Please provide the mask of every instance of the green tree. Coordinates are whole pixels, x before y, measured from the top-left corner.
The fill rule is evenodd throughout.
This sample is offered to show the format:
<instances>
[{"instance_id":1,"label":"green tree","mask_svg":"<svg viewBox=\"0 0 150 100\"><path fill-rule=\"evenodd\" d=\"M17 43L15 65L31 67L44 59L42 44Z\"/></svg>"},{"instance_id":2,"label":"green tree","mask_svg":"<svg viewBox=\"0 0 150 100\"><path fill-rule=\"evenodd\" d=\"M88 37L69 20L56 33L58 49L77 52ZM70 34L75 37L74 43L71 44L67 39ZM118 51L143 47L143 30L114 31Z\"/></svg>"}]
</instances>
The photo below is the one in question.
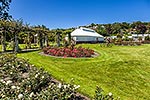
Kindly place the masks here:
<instances>
[{"instance_id":1,"label":"green tree","mask_svg":"<svg viewBox=\"0 0 150 100\"><path fill-rule=\"evenodd\" d=\"M9 6L11 2L11 0L0 0L0 19L5 19L5 20L9 18L10 17L8 13L9 9Z\"/></svg>"},{"instance_id":2,"label":"green tree","mask_svg":"<svg viewBox=\"0 0 150 100\"><path fill-rule=\"evenodd\" d=\"M144 34L145 33L147 29L145 25L144 24L140 24L136 26L136 28L139 34Z\"/></svg>"},{"instance_id":3,"label":"green tree","mask_svg":"<svg viewBox=\"0 0 150 100\"><path fill-rule=\"evenodd\" d=\"M9 6L11 2L11 0L0 0L0 18L1 22L0 20L1 24L0 32L1 34L1 40L2 48L2 52L5 52L6 50L6 33L7 31L6 30L8 26L7 23L6 19L7 20L10 16L8 14Z\"/></svg>"},{"instance_id":4,"label":"green tree","mask_svg":"<svg viewBox=\"0 0 150 100\"><path fill-rule=\"evenodd\" d=\"M112 34L119 34L123 31L120 30L122 30L121 23L113 23L112 26L112 32L113 30Z\"/></svg>"},{"instance_id":5,"label":"green tree","mask_svg":"<svg viewBox=\"0 0 150 100\"><path fill-rule=\"evenodd\" d=\"M146 33L149 34L150 34L150 22L148 22L146 26L147 30Z\"/></svg>"},{"instance_id":6,"label":"green tree","mask_svg":"<svg viewBox=\"0 0 150 100\"><path fill-rule=\"evenodd\" d=\"M6 50L6 35L8 31L9 27L9 24L7 20L0 20L0 26L1 40L2 48L2 52L5 52Z\"/></svg>"},{"instance_id":7,"label":"green tree","mask_svg":"<svg viewBox=\"0 0 150 100\"><path fill-rule=\"evenodd\" d=\"M105 29L108 35L111 35L113 31L112 26L111 24L106 24L105 27Z\"/></svg>"},{"instance_id":8,"label":"green tree","mask_svg":"<svg viewBox=\"0 0 150 100\"><path fill-rule=\"evenodd\" d=\"M120 25L123 33L126 34L130 33L129 32L130 26L129 28L130 24L126 22L122 22Z\"/></svg>"},{"instance_id":9,"label":"green tree","mask_svg":"<svg viewBox=\"0 0 150 100\"><path fill-rule=\"evenodd\" d=\"M18 37L20 32L22 32L23 26L23 20L21 19L17 20L13 20L11 24L12 35L13 34L14 35L13 40L14 40L14 44L13 48L14 52L19 52L20 48L19 50L19 43L18 39L20 39Z\"/></svg>"},{"instance_id":10,"label":"green tree","mask_svg":"<svg viewBox=\"0 0 150 100\"><path fill-rule=\"evenodd\" d=\"M97 29L95 31L100 34L104 36L109 36L109 34L108 34L104 25L98 25Z\"/></svg>"},{"instance_id":11,"label":"green tree","mask_svg":"<svg viewBox=\"0 0 150 100\"><path fill-rule=\"evenodd\" d=\"M62 33L63 32L59 29L57 29L56 32L56 42L58 47L60 47L60 45L61 37L60 37Z\"/></svg>"}]
</instances>

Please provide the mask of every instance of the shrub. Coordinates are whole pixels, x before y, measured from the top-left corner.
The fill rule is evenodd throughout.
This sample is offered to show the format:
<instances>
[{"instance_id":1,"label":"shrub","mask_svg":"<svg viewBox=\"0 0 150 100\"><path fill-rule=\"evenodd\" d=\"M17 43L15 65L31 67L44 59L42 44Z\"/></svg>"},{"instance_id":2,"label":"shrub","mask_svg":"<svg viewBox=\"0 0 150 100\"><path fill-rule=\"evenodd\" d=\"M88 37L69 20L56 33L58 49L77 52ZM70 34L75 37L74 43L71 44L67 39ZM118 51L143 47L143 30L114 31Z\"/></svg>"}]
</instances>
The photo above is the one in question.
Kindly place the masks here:
<instances>
[{"instance_id":1,"label":"shrub","mask_svg":"<svg viewBox=\"0 0 150 100\"><path fill-rule=\"evenodd\" d=\"M46 54L53 55L51 56L65 57L76 57L74 58L83 57L92 57L90 56L94 55L94 50L88 49L89 48L75 47L64 47L60 48L56 47L47 47L43 49L43 52Z\"/></svg>"},{"instance_id":2,"label":"shrub","mask_svg":"<svg viewBox=\"0 0 150 100\"><path fill-rule=\"evenodd\" d=\"M0 56L0 95L0 99L14 100L19 99L30 99L39 100L46 99L50 100L57 99L61 100L78 98L80 97L76 95L76 92L79 87L80 86L73 85L72 83L70 84L60 83L53 81L51 75L42 69L38 69L32 65L28 63L28 61L16 57L15 55L6 54Z\"/></svg>"},{"instance_id":3,"label":"shrub","mask_svg":"<svg viewBox=\"0 0 150 100\"><path fill-rule=\"evenodd\" d=\"M115 98L117 99L114 98L112 93L111 92L107 94L102 93L104 92L102 88L98 86L97 85L94 97L94 100L120 100L120 97Z\"/></svg>"},{"instance_id":4,"label":"shrub","mask_svg":"<svg viewBox=\"0 0 150 100\"><path fill-rule=\"evenodd\" d=\"M150 36L146 36L145 39L146 41L150 41Z\"/></svg>"}]
</instances>

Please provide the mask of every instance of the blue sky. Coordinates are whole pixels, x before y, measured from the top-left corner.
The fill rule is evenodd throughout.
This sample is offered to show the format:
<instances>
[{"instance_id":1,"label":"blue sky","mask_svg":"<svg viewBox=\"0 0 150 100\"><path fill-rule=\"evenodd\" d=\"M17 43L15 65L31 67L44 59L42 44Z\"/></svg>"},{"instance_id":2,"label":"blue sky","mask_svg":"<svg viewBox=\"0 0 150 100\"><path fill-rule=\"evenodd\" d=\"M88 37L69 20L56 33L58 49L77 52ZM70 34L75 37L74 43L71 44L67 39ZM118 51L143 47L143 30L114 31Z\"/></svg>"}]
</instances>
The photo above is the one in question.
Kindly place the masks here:
<instances>
[{"instance_id":1,"label":"blue sky","mask_svg":"<svg viewBox=\"0 0 150 100\"><path fill-rule=\"evenodd\" d=\"M49 28L51 29L58 28L66 28L75 27L83 25L87 25L93 23L103 24L104 23L125 22L142 21L146 22L150 22L150 0L12 0L9 13L16 19L22 18L25 22L30 23L30 25L45 25Z\"/></svg>"}]
</instances>

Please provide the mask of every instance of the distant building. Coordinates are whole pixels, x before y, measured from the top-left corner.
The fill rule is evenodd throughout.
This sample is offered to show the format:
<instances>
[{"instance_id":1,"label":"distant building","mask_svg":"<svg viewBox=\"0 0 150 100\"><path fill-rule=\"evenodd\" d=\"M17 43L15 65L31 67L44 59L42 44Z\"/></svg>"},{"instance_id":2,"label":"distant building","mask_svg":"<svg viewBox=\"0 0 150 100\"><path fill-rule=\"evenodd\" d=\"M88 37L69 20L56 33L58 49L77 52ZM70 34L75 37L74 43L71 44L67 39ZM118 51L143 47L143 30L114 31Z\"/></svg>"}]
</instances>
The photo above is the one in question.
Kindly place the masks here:
<instances>
[{"instance_id":1,"label":"distant building","mask_svg":"<svg viewBox=\"0 0 150 100\"><path fill-rule=\"evenodd\" d=\"M150 34L132 34L132 35L133 40L137 41L139 38L140 36L144 42L146 36L150 36Z\"/></svg>"},{"instance_id":2,"label":"distant building","mask_svg":"<svg viewBox=\"0 0 150 100\"><path fill-rule=\"evenodd\" d=\"M80 27L80 28L74 30L71 34L71 38L77 43L97 43L104 42L104 37L93 30L92 29ZM68 36L66 36L67 41L68 40Z\"/></svg>"}]
</instances>

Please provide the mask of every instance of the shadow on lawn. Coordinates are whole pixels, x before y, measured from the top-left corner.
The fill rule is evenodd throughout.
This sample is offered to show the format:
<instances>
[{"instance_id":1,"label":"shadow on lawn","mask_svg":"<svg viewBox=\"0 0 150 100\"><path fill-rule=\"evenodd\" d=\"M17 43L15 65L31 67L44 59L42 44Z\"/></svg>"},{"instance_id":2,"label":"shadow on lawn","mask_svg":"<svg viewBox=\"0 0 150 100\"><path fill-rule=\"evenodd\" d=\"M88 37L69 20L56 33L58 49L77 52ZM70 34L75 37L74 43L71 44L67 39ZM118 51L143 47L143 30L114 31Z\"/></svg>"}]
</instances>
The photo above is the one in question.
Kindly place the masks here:
<instances>
[{"instance_id":1,"label":"shadow on lawn","mask_svg":"<svg viewBox=\"0 0 150 100\"><path fill-rule=\"evenodd\" d=\"M30 52L39 51L41 49L24 49L19 52L20 53L26 53Z\"/></svg>"},{"instance_id":2,"label":"shadow on lawn","mask_svg":"<svg viewBox=\"0 0 150 100\"><path fill-rule=\"evenodd\" d=\"M41 49L23 49L18 52L19 53L26 53L30 52L39 51ZM0 54L9 53L11 54L16 53L12 50L8 50L5 52L0 51Z\"/></svg>"}]
</instances>

